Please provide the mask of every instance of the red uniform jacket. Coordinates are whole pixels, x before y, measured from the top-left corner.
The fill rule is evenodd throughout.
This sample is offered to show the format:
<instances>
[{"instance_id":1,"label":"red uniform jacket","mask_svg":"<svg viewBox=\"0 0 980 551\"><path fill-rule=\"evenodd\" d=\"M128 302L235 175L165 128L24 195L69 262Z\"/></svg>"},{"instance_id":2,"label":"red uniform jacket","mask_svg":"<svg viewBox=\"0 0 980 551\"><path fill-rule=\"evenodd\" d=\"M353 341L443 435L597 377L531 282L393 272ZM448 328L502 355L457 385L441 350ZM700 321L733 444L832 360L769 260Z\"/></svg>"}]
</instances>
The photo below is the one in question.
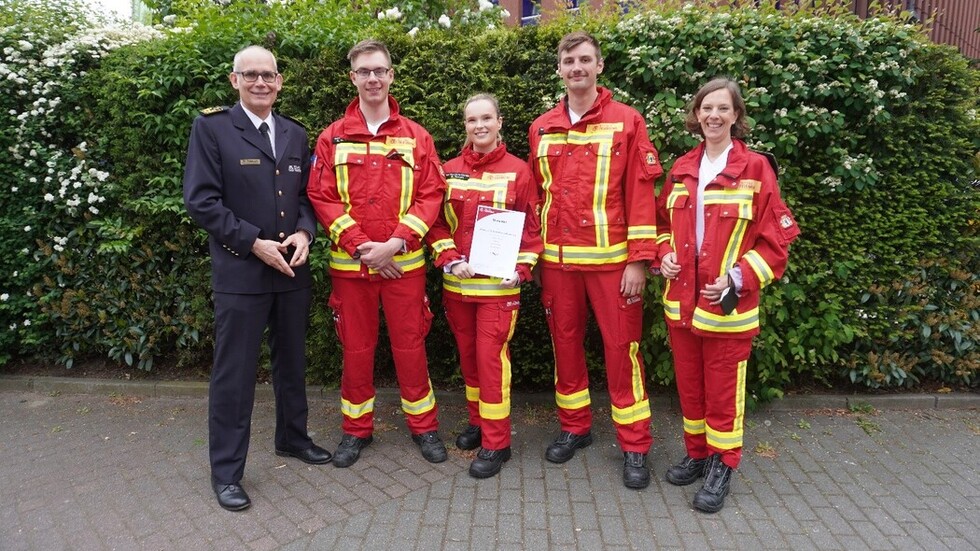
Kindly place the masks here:
<instances>
[{"instance_id":1,"label":"red uniform jacket","mask_svg":"<svg viewBox=\"0 0 980 551\"><path fill-rule=\"evenodd\" d=\"M440 216L426 237L436 254L435 266L442 267L454 261L469 257L478 205L525 212L526 219L518 257L517 270L523 282L531 279L531 270L537 261L542 249L539 213L540 199L526 162L508 153L505 145L501 145L487 154L476 153L470 145L462 151L461 155L447 162L444 167L448 185L444 206ZM502 300L512 300L520 295L520 287L506 288L499 285L500 279L478 275L474 278L462 279L444 272L444 291L456 295L458 299L468 301L491 302Z\"/></svg>"},{"instance_id":2,"label":"red uniform jacket","mask_svg":"<svg viewBox=\"0 0 980 551\"><path fill-rule=\"evenodd\" d=\"M368 241L384 242L393 237L405 239L406 251L393 257L408 276L424 274L424 256L420 241L437 218L446 186L432 138L425 129L413 121L400 115L397 102L389 96L390 116L374 136L369 132L356 98L348 107L344 117L328 126L319 136L312 162L308 194L318 220L326 230L332 242L329 258L330 273L334 277L381 277L356 260L356 247Z\"/></svg>"},{"instance_id":3,"label":"red uniform jacket","mask_svg":"<svg viewBox=\"0 0 980 551\"><path fill-rule=\"evenodd\" d=\"M672 167L659 199L658 219L660 258L672 251L676 252L681 271L676 279L668 280L663 298L667 324L692 329L696 334L750 338L759 333L759 290L783 275L787 262L789 245L799 234L799 229L791 213L781 199L775 173L765 156L748 150L743 141L734 140L725 168L704 190L704 232L700 256L697 252L695 226L699 166L705 149L703 143L678 159ZM736 310L726 316L719 305L712 305L699 294L701 289L735 266L740 268L743 283Z\"/></svg>"},{"instance_id":4,"label":"red uniform jacket","mask_svg":"<svg viewBox=\"0 0 980 551\"><path fill-rule=\"evenodd\" d=\"M542 262L573 270L622 270L625 262L656 260L657 238L654 182L662 173L657 152L649 140L644 120L635 109L613 100L610 91L600 87L596 102L575 126L570 123L566 97L556 107L537 118L529 129L530 163L533 176L542 190L543 203L541 217L544 246Z\"/></svg>"}]
</instances>

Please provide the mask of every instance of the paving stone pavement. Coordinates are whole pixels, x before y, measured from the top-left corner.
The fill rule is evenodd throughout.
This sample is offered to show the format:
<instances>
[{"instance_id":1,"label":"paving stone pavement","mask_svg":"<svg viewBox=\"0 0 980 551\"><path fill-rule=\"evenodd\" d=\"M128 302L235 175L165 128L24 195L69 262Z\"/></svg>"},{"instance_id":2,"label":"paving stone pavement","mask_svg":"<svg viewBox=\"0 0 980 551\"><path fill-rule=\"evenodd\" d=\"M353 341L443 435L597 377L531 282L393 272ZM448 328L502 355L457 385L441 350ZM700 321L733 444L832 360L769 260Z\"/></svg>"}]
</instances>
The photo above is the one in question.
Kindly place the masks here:
<instances>
[{"instance_id":1,"label":"paving stone pavement","mask_svg":"<svg viewBox=\"0 0 980 551\"><path fill-rule=\"evenodd\" d=\"M424 461L409 439L395 396L379 398L376 439L353 467L313 466L272 454L273 402L257 401L244 483L254 505L242 514L220 510L208 485L206 397L146 397L121 387L109 395L2 389L0 397L0 550L145 550L508 549L849 549L976 549L980 542L980 402L974 394L959 402L967 407L866 410L862 407L812 407L837 401L799 401L809 409L794 409L791 402L747 414L744 458L723 511L714 515L698 514L689 504L698 486L672 487L661 478L669 463L683 457L679 412L669 399L654 397L653 484L643 492L625 489L621 482L622 456L616 446L607 404L595 407L595 443L561 466L544 461L543 448L558 431L553 406L514 395L514 455L499 477L478 481L465 474L473 453L450 449L450 460L434 466ZM332 450L341 436L335 395L311 395L310 429L316 442ZM441 395L442 436L449 443L466 424L461 396Z\"/></svg>"}]
</instances>

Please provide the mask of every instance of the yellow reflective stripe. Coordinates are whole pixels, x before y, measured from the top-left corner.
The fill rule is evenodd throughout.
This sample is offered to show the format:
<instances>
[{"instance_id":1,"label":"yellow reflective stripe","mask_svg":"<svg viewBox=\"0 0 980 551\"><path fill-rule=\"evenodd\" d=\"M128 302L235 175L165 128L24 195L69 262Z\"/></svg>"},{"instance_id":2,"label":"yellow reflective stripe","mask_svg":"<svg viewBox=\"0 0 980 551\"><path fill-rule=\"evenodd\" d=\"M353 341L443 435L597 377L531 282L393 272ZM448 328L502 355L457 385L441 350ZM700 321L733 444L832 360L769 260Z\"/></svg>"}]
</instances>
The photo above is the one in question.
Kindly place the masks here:
<instances>
[{"instance_id":1,"label":"yellow reflective stripe","mask_svg":"<svg viewBox=\"0 0 980 551\"><path fill-rule=\"evenodd\" d=\"M447 250L454 249L456 248L456 246L453 239L448 238L446 239L441 239L433 242L431 246L436 253L441 253Z\"/></svg>"},{"instance_id":2,"label":"yellow reflective stripe","mask_svg":"<svg viewBox=\"0 0 980 551\"><path fill-rule=\"evenodd\" d=\"M705 419L692 420L685 417L683 419L683 429L685 433L695 435L705 434Z\"/></svg>"},{"instance_id":3,"label":"yellow reflective stripe","mask_svg":"<svg viewBox=\"0 0 980 551\"><path fill-rule=\"evenodd\" d=\"M539 257L538 253L524 252L520 252L518 255L517 263L522 264L527 264L532 267L536 264Z\"/></svg>"},{"instance_id":4,"label":"yellow reflective stripe","mask_svg":"<svg viewBox=\"0 0 980 551\"><path fill-rule=\"evenodd\" d=\"M663 243L668 242L671 240L671 234L669 233L661 233L656 236L656 243L659 245Z\"/></svg>"},{"instance_id":5,"label":"yellow reflective stripe","mask_svg":"<svg viewBox=\"0 0 980 551\"><path fill-rule=\"evenodd\" d=\"M500 351L500 360L502 368L501 385L502 406L506 406L508 416L510 410L511 392L512 368L509 351L509 343L513 336L516 326L519 311L515 309L511 311L511 319L507 337ZM482 416L482 405L481 403L481 418Z\"/></svg>"},{"instance_id":6,"label":"yellow reflective stripe","mask_svg":"<svg viewBox=\"0 0 980 551\"><path fill-rule=\"evenodd\" d=\"M329 253L329 264L330 268L342 271L360 271L362 266L358 259L354 259L343 250L335 249L331 249ZM424 266L424 251L420 249L401 255L395 255L392 260L401 267L405 271L413 270ZM369 268L369 273L374 274L378 272Z\"/></svg>"},{"instance_id":7,"label":"yellow reflective stripe","mask_svg":"<svg viewBox=\"0 0 980 551\"><path fill-rule=\"evenodd\" d=\"M545 243L542 259L549 262L562 262L567 264L593 265L610 263L625 262L628 256L628 249L626 241L618 244L606 247L582 246L565 246Z\"/></svg>"},{"instance_id":8,"label":"yellow reflective stripe","mask_svg":"<svg viewBox=\"0 0 980 551\"><path fill-rule=\"evenodd\" d=\"M501 278L469 278L463 279L456 276L451 273L443 273L443 284L444 290L466 296L492 296L490 297L520 295L520 287L509 288L500 286Z\"/></svg>"},{"instance_id":9,"label":"yellow reflective stripe","mask_svg":"<svg viewBox=\"0 0 980 551\"><path fill-rule=\"evenodd\" d=\"M399 201L399 216L404 217L411 206L414 195L414 172L412 166L403 166L400 171L401 173L401 191Z\"/></svg>"},{"instance_id":10,"label":"yellow reflective stripe","mask_svg":"<svg viewBox=\"0 0 980 551\"><path fill-rule=\"evenodd\" d=\"M510 414L510 402L508 401L504 403L496 404L492 404L481 401L479 403L479 413L481 418L488 420L496 420L507 419Z\"/></svg>"},{"instance_id":11,"label":"yellow reflective stripe","mask_svg":"<svg viewBox=\"0 0 980 551\"><path fill-rule=\"evenodd\" d=\"M655 239L658 237L657 230L655 225L644 225L640 226L629 226L627 235L628 239Z\"/></svg>"},{"instance_id":12,"label":"yellow reflective stripe","mask_svg":"<svg viewBox=\"0 0 980 551\"><path fill-rule=\"evenodd\" d=\"M589 391L587 388L569 395L562 394L556 391L556 402L559 407L565 409L577 409L589 406L591 403Z\"/></svg>"},{"instance_id":13,"label":"yellow reflective stripe","mask_svg":"<svg viewBox=\"0 0 980 551\"><path fill-rule=\"evenodd\" d=\"M721 333L735 333L748 331L759 327L758 306L746 312L742 313L734 313L727 316L719 315L706 311L698 307L695 309L692 322L693 327L705 331Z\"/></svg>"},{"instance_id":14,"label":"yellow reflective stripe","mask_svg":"<svg viewBox=\"0 0 980 551\"><path fill-rule=\"evenodd\" d=\"M465 395L467 401L474 402L479 400L480 390L478 387L473 387L466 385L465 388Z\"/></svg>"},{"instance_id":15,"label":"yellow reflective stripe","mask_svg":"<svg viewBox=\"0 0 980 551\"><path fill-rule=\"evenodd\" d=\"M436 405L434 393L430 381L429 384L429 391L425 397L417 401L409 401L404 398L401 398L402 409L406 414L413 415L420 415L432 410Z\"/></svg>"},{"instance_id":16,"label":"yellow reflective stripe","mask_svg":"<svg viewBox=\"0 0 980 551\"><path fill-rule=\"evenodd\" d=\"M736 414L733 423L733 431L719 431L714 429L709 425L705 425L706 440L708 445L716 449L727 450L741 448L743 444L744 389L745 369L746 361L741 361L738 365L737 373L736 402Z\"/></svg>"},{"instance_id":17,"label":"yellow reflective stripe","mask_svg":"<svg viewBox=\"0 0 980 551\"><path fill-rule=\"evenodd\" d=\"M670 320L679 321L681 317L680 312L680 301L671 301L666 298L669 288L670 283L668 281L668 285L664 292L662 302L664 309L665 316Z\"/></svg>"},{"instance_id":18,"label":"yellow reflective stripe","mask_svg":"<svg viewBox=\"0 0 980 551\"><path fill-rule=\"evenodd\" d=\"M341 411L343 415L349 418L356 419L361 417L366 414L373 412L375 399L372 397L366 401L358 404L355 404L345 399L341 398Z\"/></svg>"},{"instance_id":19,"label":"yellow reflective stripe","mask_svg":"<svg viewBox=\"0 0 980 551\"><path fill-rule=\"evenodd\" d=\"M639 355L639 343L631 340L629 348L629 356L632 367L632 388L635 402L643 399L645 392Z\"/></svg>"},{"instance_id":20,"label":"yellow reflective stripe","mask_svg":"<svg viewBox=\"0 0 980 551\"><path fill-rule=\"evenodd\" d=\"M651 418L649 400L643 400L625 408L619 408L615 406L611 406L611 416L614 423L621 425L626 425Z\"/></svg>"},{"instance_id":21,"label":"yellow reflective stripe","mask_svg":"<svg viewBox=\"0 0 980 551\"><path fill-rule=\"evenodd\" d=\"M743 259L745 259L755 273L760 283L760 288L764 287L770 283L775 279L774 273L771 268L762 256L756 250L752 249L743 254Z\"/></svg>"},{"instance_id":22,"label":"yellow reflective stripe","mask_svg":"<svg viewBox=\"0 0 980 551\"><path fill-rule=\"evenodd\" d=\"M670 209L674 208L677 200L681 197L687 197L690 195L685 187L681 186L674 186L668 196L667 203L667 208Z\"/></svg>"},{"instance_id":23,"label":"yellow reflective stripe","mask_svg":"<svg viewBox=\"0 0 980 551\"><path fill-rule=\"evenodd\" d=\"M598 143L596 154L597 160L594 184L593 211L596 245L600 247L608 246L609 240L608 218L606 212L606 201L608 197L609 180L611 163L610 154L612 142L612 134L608 140L604 140Z\"/></svg>"},{"instance_id":24,"label":"yellow reflective stripe","mask_svg":"<svg viewBox=\"0 0 980 551\"><path fill-rule=\"evenodd\" d=\"M405 225L421 237L427 233L429 228L425 222L413 214L408 214L403 216L402 216L399 222Z\"/></svg>"},{"instance_id":25,"label":"yellow reflective stripe","mask_svg":"<svg viewBox=\"0 0 980 551\"><path fill-rule=\"evenodd\" d=\"M537 154L538 162L538 166L542 180L541 185L544 192L544 200L541 212L541 231L542 239L547 241L548 227L547 221L552 203L552 198L551 187L553 183L553 175L551 172L548 154L547 156L548 146L552 143L564 143L564 135L544 135L538 146ZM553 136L560 136L561 140L555 140Z\"/></svg>"},{"instance_id":26,"label":"yellow reflective stripe","mask_svg":"<svg viewBox=\"0 0 980 551\"><path fill-rule=\"evenodd\" d=\"M467 180L454 179L450 181L450 189L447 193L451 194L452 190L466 191L489 192L493 192L493 206L496 208L506 208L507 204L506 201L509 182L516 181L517 173L491 173L487 172L482 174L480 178L473 177Z\"/></svg>"},{"instance_id":27,"label":"yellow reflective stripe","mask_svg":"<svg viewBox=\"0 0 980 551\"><path fill-rule=\"evenodd\" d=\"M342 233L346 230L354 226L356 223L353 218L347 214L343 214L333 221L330 226L329 229L330 236L332 241L338 242Z\"/></svg>"},{"instance_id":28,"label":"yellow reflective stripe","mask_svg":"<svg viewBox=\"0 0 980 551\"><path fill-rule=\"evenodd\" d=\"M450 229L450 234L455 234L456 230L458 226L458 219L455 212L452 207L450 202L446 201L443 208L444 214Z\"/></svg>"},{"instance_id":29,"label":"yellow reflective stripe","mask_svg":"<svg viewBox=\"0 0 980 551\"><path fill-rule=\"evenodd\" d=\"M329 255L329 268L340 271L349 271L356 272L361 270L361 265L360 261L352 258L343 251L335 250L330 250Z\"/></svg>"},{"instance_id":30,"label":"yellow reflective stripe","mask_svg":"<svg viewBox=\"0 0 980 551\"><path fill-rule=\"evenodd\" d=\"M719 269L719 276L723 276L727 274L728 270L737 263L738 253L741 247L743 239L745 235L749 220L739 218L736 222L723 256L724 259Z\"/></svg>"}]
</instances>

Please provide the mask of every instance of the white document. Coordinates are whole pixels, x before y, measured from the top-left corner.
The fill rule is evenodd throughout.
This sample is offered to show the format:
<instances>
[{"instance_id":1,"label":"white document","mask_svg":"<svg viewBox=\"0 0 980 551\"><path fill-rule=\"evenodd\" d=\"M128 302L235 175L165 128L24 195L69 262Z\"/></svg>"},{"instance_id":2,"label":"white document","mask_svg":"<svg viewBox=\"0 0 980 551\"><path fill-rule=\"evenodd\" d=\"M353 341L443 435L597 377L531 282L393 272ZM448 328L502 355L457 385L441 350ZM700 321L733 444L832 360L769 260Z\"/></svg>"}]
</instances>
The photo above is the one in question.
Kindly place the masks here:
<instances>
[{"instance_id":1,"label":"white document","mask_svg":"<svg viewBox=\"0 0 980 551\"><path fill-rule=\"evenodd\" d=\"M469 263L475 273L504 279L512 277L515 271L525 222L525 213L481 205L477 207L476 219L470 253Z\"/></svg>"}]
</instances>

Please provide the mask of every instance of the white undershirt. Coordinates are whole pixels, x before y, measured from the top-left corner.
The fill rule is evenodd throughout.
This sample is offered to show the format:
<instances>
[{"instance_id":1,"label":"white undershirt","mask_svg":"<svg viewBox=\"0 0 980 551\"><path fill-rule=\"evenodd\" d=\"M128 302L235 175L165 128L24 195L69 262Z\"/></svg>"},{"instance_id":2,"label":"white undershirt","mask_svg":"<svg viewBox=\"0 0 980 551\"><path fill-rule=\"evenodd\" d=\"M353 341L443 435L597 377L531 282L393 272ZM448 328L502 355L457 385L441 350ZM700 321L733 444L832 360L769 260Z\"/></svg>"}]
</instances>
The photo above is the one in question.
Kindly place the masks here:
<instances>
[{"instance_id":1,"label":"white undershirt","mask_svg":"<svg viewBox=\"0 0 980 551\"><path fill-rule=\"evenodd\" d=\"M380 126L384 124L389 119L384 119L376 124L366 123L369 131L372 135L377 135Z\"/></svg>"},{"instance_id":2,"label":"white undershirt","mask_svg":"<svg viewBox=\"0 0 980 551\"><path fill-rule=\"evenodd\" d=\"M709 159L706 148L700 162L699 171L698 186L696 204L696 244L699 254L702 245L704 234L704 193L707 186L726 167L728 155L732 148L731 142L722 153L713 161Z\"/></svg>"},{"instance_id":3,"label":"white undershirt","mask_svg":"<svg viewBox=\"0 0 980 551\"><path fill-rule=\"evenodd\" d=\"M270 112L269 116L266 119L262 119L242 105L244 111L255 127L258 131L260 125L264 122L269 126L269 137L272 147L273 157L275 157L276 146L275 134L275 125L274 118Z\"/></svg>"},{"instance_id":4,"label":"white undershirt","mask_svg":"<svg viewBox=\"0 0 980 551\"><path fill-rule=\"evenodd\" d=\"M569 107L568 112L571 124L574 125L581 120L582 117L583 116L575 112Z\"/></svg>"}]
</instances>

